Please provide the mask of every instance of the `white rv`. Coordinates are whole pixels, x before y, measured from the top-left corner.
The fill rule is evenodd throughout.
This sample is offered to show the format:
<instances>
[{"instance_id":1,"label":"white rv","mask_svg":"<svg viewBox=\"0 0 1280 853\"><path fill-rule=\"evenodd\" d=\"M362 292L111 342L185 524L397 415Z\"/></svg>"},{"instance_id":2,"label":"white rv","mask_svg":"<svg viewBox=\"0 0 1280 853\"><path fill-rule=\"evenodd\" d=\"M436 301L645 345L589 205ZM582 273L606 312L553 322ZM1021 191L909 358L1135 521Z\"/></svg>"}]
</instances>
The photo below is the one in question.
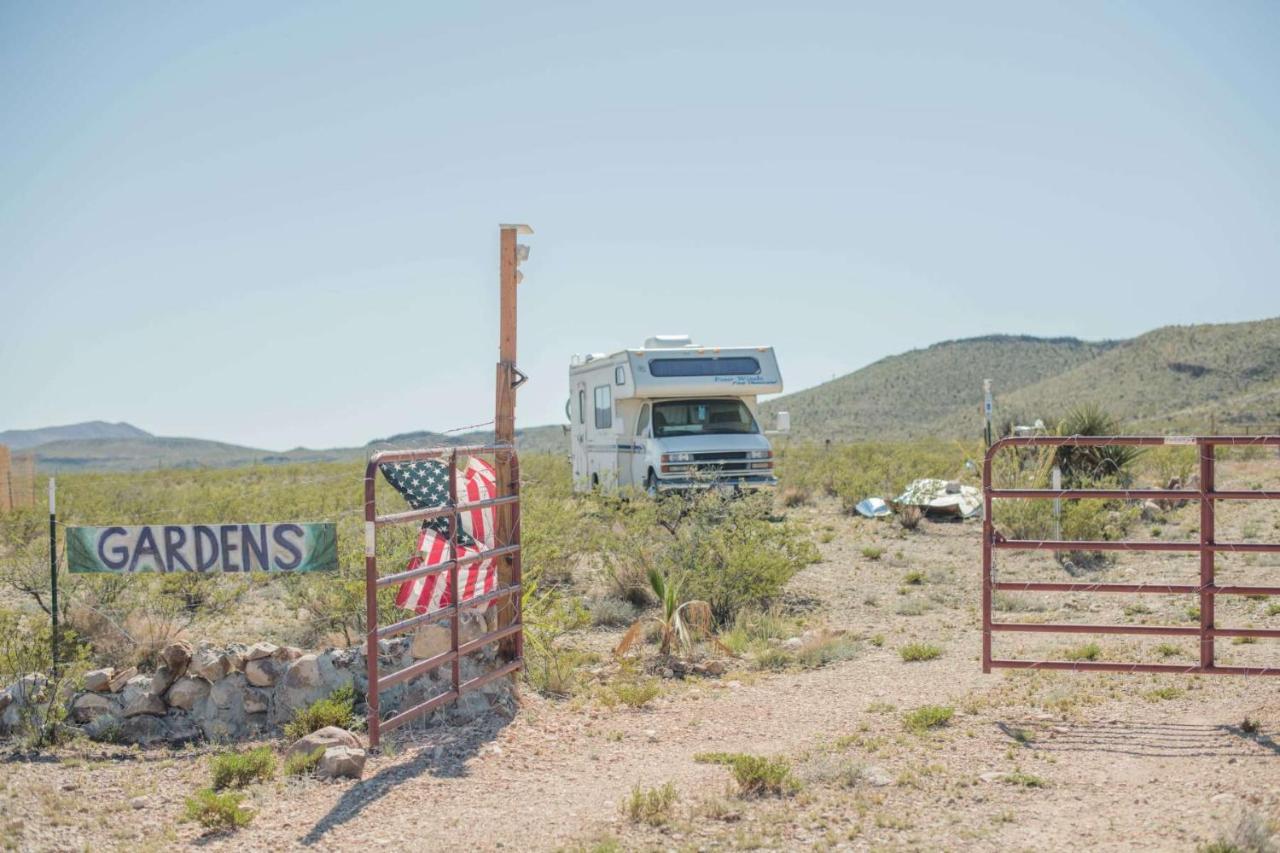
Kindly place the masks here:
<instances>
[{"instance_id":1,"label":"white rv","mask_svg":"<svg viewBox=\"0 0 1280 853\"><path fill-rule=\"evenodd\" d=\"M661 336L647 339L643 348L572 358L569 374L571 395L567 405L575 490L635 487L651 493L710 486L749 489L775 485L771 445L757 419L757 395L782 392L781 376L772 347L709 347L693 344L687 336ZM785 413L779 413L779 428L789 429Z\"/></svg>"}]
</instances>

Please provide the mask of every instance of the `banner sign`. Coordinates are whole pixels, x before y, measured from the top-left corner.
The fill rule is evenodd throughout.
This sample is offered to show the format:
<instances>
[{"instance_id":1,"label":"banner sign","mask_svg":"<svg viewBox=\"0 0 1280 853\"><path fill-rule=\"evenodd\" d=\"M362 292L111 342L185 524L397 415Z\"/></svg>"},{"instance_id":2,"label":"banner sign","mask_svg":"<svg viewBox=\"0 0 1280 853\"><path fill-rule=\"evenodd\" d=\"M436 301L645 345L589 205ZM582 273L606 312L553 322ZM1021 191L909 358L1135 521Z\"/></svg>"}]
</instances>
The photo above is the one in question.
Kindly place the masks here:
<instances>
[{"instance_id":1,"label":"banner sign","mask_svg":"<svg viewBox=\"0 0 1280 853\"><path fill-rule=\"evenodd\" d=\"M338 565L336 525L332 523L260 523L256 524L163 525L92 527L68 527L66 549L69 572L78 573L191 572L303 572L336 570Z\"/></svg>"}]
</instances>

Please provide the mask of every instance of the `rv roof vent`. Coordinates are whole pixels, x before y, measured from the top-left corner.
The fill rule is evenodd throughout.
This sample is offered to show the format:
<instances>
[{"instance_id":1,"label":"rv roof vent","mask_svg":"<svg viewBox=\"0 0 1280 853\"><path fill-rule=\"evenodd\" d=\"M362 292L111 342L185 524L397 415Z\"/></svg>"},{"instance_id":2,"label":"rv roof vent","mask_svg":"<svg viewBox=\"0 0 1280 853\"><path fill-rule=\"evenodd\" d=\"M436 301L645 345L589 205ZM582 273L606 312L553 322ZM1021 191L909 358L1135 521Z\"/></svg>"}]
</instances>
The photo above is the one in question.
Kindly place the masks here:
<instances>
[{"instance_id":1,"label":"rv roof vent","mask_svg":"<svg viewBox=\"0 0 1280 853\"><path fill-rule=\"evenodd\" d=\"M648 349L674 348L692 346L693 344L689 335L657 335L646 339L644 347Z\"/></svg>"}]
</instances>

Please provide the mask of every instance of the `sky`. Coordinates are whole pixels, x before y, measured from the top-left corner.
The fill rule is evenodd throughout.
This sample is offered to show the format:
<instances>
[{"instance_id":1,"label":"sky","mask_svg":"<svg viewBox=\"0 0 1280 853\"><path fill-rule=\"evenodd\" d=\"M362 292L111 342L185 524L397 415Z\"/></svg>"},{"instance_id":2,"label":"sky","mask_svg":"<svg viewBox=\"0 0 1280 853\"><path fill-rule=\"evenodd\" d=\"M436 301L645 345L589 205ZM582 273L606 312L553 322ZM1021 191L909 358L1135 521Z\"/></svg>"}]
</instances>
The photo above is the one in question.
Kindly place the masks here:
<instances>
[{"instance_id":1,"label":"sky","mask_svg":"<svg viewBox=\"0 0 1280 853\"><path fill-rule=\"evenodd\" d=\"M649 335L687 333L706 345L775 345L788 391L814 385L892 354L944 340L993 333L1121 339L1167 324L1240 321L1280 314L1280 4L1270 2L733 3L0 3L0 430L93 420L127 421L157 434L208 438L272 449L355 445L402 431L447 429L491 420L497 341L497 224L523 221L535 229L520 295L518 426L562 422L570 355L638 346Z\"/></svg>"}]
</instances>

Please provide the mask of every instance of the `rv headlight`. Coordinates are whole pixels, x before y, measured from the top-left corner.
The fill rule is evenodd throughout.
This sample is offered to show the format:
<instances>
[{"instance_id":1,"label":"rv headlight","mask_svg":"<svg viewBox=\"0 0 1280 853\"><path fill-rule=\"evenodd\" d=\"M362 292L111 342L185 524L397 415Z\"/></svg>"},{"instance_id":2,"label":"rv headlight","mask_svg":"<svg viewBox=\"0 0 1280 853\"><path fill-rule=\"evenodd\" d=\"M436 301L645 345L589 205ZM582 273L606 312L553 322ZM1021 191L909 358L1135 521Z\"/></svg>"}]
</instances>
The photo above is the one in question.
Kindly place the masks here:
<instances>
[{"instance_id":1,"label":"rv headlight","mask_svg":"<svg viewBox=\"0 0 1280 853\"><path fill-rule=\"evenodd\" d=\"M769 459L773 456L771 450L753 450L748 452L748 459Z\"/></svg>"},{"instance_id":2,"label":"rv headlight","mask_svg":"<svg viewBox=\"0 0 1280 853\"><path fill-rule=\"evenodd\" d=\"M685 463L692 462L693 458L691 453L683 452L678 453L662 454L662 462L667 463Z\"/></svg>"}]
</instances>

